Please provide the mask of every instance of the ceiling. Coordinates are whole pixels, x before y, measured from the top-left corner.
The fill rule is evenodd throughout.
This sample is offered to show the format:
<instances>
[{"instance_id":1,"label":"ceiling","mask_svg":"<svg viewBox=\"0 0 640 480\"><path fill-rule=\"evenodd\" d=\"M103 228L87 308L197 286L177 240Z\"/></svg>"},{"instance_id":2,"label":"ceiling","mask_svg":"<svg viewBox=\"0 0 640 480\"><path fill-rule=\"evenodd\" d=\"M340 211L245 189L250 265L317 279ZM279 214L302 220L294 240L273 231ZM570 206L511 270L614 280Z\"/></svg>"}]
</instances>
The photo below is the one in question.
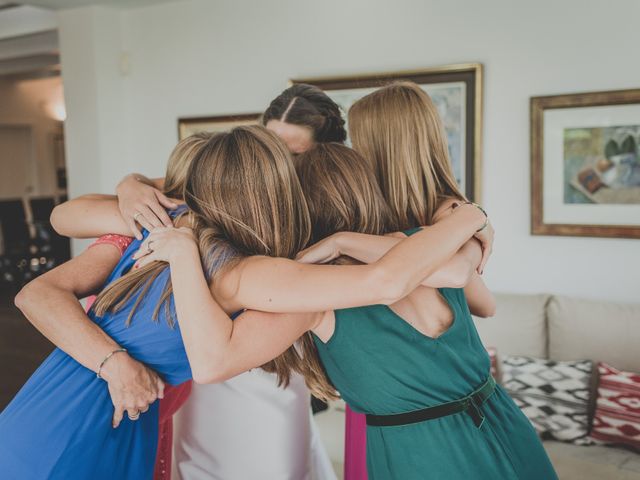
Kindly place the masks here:
<instances>
[{"instance_id":1,"label":"ceiling","mask_svg":"<svg viewBox=\"0 0 640 480\"><path fill-rule=\"evenodd\" d=\"M179 1L181 0L29 0L31 1L5 2L0 2L0 6L7 3L16 3L37 6L57 10L73 8L94 5L106 5L118 8L142 7L157 4Z\"/></svg>"}]
</instances>

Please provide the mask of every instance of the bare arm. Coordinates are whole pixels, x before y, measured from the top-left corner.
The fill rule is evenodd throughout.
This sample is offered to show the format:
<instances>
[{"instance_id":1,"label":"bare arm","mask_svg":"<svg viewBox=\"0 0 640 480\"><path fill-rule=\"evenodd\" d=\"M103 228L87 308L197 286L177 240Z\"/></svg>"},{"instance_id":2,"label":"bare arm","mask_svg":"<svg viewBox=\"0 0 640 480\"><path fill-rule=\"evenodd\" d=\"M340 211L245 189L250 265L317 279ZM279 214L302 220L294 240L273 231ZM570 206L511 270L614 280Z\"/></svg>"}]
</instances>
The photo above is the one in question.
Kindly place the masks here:
<instances>
[{"instance_id":1,"label":"bare arm","mask_svg":"<svg viewBox=\"0 0 640 480\"><path fill-rule=\"evenodd\" d=\"M198 383L213 383L223 381L250 369L261 365L281 354L303 334L314 327L322 316L314 314L280 314L251 311L245 312L232 322L224 310L213 299L199 262L195 266L190 260L198 257L197 247L191 252L181 251L187 255L174 257L171 263L171 276L177 315L180 321L181 332L191 367L194 380ZM194 268L200 269L199 275L194 275ZM197 303L190 300L197 298Z\"/></svg>"},{"instance_id":2,"label":"bare arm","mask_svg":"<svg viewBox=\"0 0 640 480\"><path fill-rule=\"evenodd\" d=\"M495 315L496 307L495 297L492 293L486 286L481 276L474 272L470 281L464 288L464 292L470 310L473 315L484 318Z\"/></svg>"},{"instance_id":3,"label":"bare arm","mask_svg":"<svg viewBox=\"0 0 640 480\"><path fill-rule=\"evenodd\" d=\"M97 245L71 260L37 278L25 286L16 297L15 303L34 326L53 343L85 367L96 372L102 360L120 346L86 315L78 299L96 292L100 289L120 258L118 250L110 245ZM143 410L158 397L162 395L163 384L156 374L124 353L117 353L106 362L100 374L107 382L115 409L113 426L117 426L125 409L131 413L137 410Z\"/></svg>"},{"instance_id":4,"label":"bare arm","mask_svg":"<svg viewBox=\"0 0 640 480\"><path fill-rule=\"evenodd\" d=\"M217 381L273 358L283 351L304 332L313 328L319 320L318 316L275 315L271 317L255 312L232 322L227 314L243 308L290 312L313 312L379 303L392 303L409 293L428 275L457 251L485 220L475 207L461 209L437 225L404 240L373 265L348 266L305 265L286 259L251 256L230 272L221 276L210 286L204 277L199 251L189 229L159 229L151 233L139 252L148 252L147 243L153 241L153 251L140 259L140 266L155 261L166 261L170 264L175 303L183 337L195 380L203 383Z\"/></svg>"},{"instance_id":5,"label":"bare arm","mask_svg":"<svg viewBox=\"0 0 640 480\"><path fill-rule=\"evenodd\" d=\"M303 263L324 263L328 260L345 255L367 264L375 262L405 238L404 235L391 235L383 236L371 235L349 232L340 232L324 239L304 251L298 256L297 260ZM472 238L463 247L440 268L421 283L425 286L435 288L447 287L452 288L462 288L468 283L479 264L482 256L482 250L478 242Z\"/></svg>"},{"instance_id":6,"label":"bare arm","mask_svg":"<svg viewBox=\"0 0 640 480\"><path fill-rule=\"evenodd\" d=\"M375 263L355 266L307 265L283 258L251 257L244 259L237 267L221 275L214 285L214 296L226 312L231 312L245 308L273 312L314 312L382 303L393 303L408 294L459 250L484 222L485 216L473 206L468 205L459 208L447 218L402 241ZM149 253L148 242L153 242L153 251L139 261L143 264L158 260L168 261L172 250L180 249L180 245L174 245L171 249L162 247L174 236L187 229L159 229L152 233L141 247L140 252ZM201 277L200 258L191 248L182 260L192 266L194 278ZM196 302L201 300L194 297L190 300Z\"/></svg>"},{"instance_id":7,"label":"bare arm","mask_svg":"<svg viewBox=\"0 0 640 480\"><path fill-rule=\"evenodd\" d=\"M165 208L173 209L177 207L177 203L165 196L162 191L164 187L164 178L150 179L140 174L133 173L124 177L116 188L118 207L122 217L136 235L136 239L141 237L137 235L139 231L136 224L138 223L149 231L162 226L172 226L171 218L166 213Z\"/></svg>"},{"instance_id":8,"label":"bare arm","mask_svg":"<svg viewBox=\"0 0 640 480\"><path fill-rule=\"evenodd\" d=\"M117 197L112 195L88 194L68 201L56 206L52 212L50 221L54 229L61 235L73 238L93 238L110 233L132 236L131 228L122 217L118 208Z\"/></svg>"},{"instance_id":9,"label":"bare arm","mask_svg":"<svg viewBox=\"0 0 640 480\"><path fill-rule=\"evenodd\" d=\"M111 233L134 236L138 239L142 238L140 227L150 230L162 226L172 226L171 220L164 207L172 209L177 207L177 203L164 195L161 190L164 184L164 178L156 179L150 179L138 174L130 174L119 183L116 191L117 195L88 194L68 201L56 206L51 215L51 224L59 234L74 238L92 238Z\"/></svg>"}]
</instances>

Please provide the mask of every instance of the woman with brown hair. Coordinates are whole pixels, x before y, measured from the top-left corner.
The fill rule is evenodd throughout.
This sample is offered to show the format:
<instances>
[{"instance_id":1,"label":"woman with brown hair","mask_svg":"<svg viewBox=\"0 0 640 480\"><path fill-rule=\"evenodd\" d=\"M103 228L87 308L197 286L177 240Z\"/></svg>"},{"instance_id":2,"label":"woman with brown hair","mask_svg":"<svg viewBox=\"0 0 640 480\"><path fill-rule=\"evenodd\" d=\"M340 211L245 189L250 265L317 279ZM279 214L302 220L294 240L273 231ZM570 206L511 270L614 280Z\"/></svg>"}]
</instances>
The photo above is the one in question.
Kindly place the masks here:
<instances>
[{"instance_id":1,"label":"woman with brown hair","mask_svg":"<svg viewBox=\"0 0 640 480\"><path fill-rule=\"evenodd\" d=\"M318 480L335 480L329 459L316 431L314 422L309 419L309 392L301 375L293 373L288 389L279 388L275 374L255 369L220 384L194 385L189 399L177 415L175 438L175 455L178 473L192 480L203 478L253 478L258 476L296 480L309 475ZM172 225L165 208L175 208L176 204L161 190L166 189L165 179L150 180L139 174L132 174L122 179L117 189L117 197L101 196L99 201L93 196L80 197L58 207L52 222L60 234L75 237L94 237L106 232L133 235L141 239L141 227L148 229ZM346 132L340 108L321 90L311 85L297 84L286 89L271 102L262 116L261 123L280 137L293 154L300 154L317 143L345 141ZM260 457L259 462L246 462L244 457L237 454L240 446ZM252 434L249 438L236 432L252 429ZM103 222L103 218L116 219L116 224ZM278 448L278 444L289 444L289 449ZM221 407L212 411L211 404Z\"/></svg>"},{"instance_id":2,"label":"woman with brown hair","mask_svg":"<svg viewBox=\"0 0 640 480\"><path fill-rule=\"evenodd\" d=\"M465 200L456 183L450 164L445 132L437 109L425 91L412 82L397 82L381 88L355 102L349 111L349 132L354 148L371 163L383 194L400 229L411 232L423 225L431 225ZM459 478L466 476L484 478L555 478L553 468L526 419L502 390L487 405L493 415L478 444L460 448L468 439L477 436L473 431L466 433L470 436L450 445L453 450L473 450L480 456L475 463L488 469L484 475L456 455L432 458L436 477ZM397 452L391 457L378 454L371 458L371 450L380 450L379 442L390 443L397 430L424 428L400 423L388 423L392 428L368 422L367 433L376 436L367 444L364 417L347 411L348 439L345 468L348 480L366 480L365 461L378 475L374 478L390 478L379 473L386 468L397 472L399 457L409 464L420 461L419 457L403 456ZM448 359L451 365L470 366L474 361L483 368L479 370L460 371L443 369L443 378L434 377L430 385L431 397L421 399L424 405L456 399L451 391L439 391L442 382L457 384L458 393L464 396L464 384L469 392L473 391L487 375L486 357L472 323L465 320L475 344L470 351L467 344L455 345L454 328L459 321L454 321L448 321L449 328L436 330L437 338L417 336L432 346L442 343L448 353L459 357ZM366 243L360 238L340 233L317 244L304 254L307 261L316 261L343 253L365 261L375 260L384 252L379 241ZM468 306L471 313L480 316L491 316L495 309L495 303L478 273L474 272L464 289L456 293L457 302ZM424 302L405 307L403 317L416 318L442 310L449 298L440 298L434 290L423 289ZM519 441L514 442L502 437L506 428L512 428ZM420 408L419 402L414 406L396 404L394 413ZM478 272L482 273L491 248L485 248ZM453 420L436 422L443 435ZM425 445L435 436L413 438ZM363 412L372 410L358 401L354 404ZM493 458L485 453L487 448L500 452ZM361 255L365 244L374 248L368 254ZM387 242L390 247L399 240L388 238ZM368 448L367 459L363 456L365 442ZM439 363L434 363L434 372L443 366ZM415 478L407 473L397 478ZM331 350L325 350L330 359Z\"/></svg>"},{"instance_id":3,"label":"woman with brown hair","mask_svg":"<svg viewBox=\"0 0 640 480\"><path fill-rule=\"evenodd\" d=\"M421 389L425 381L420 379L425 370L421 365L433 352L417 338L419 329L436 336L451 325L455 312L457 336L470 337L474 342L472 351L466 355L477 355L479 343L460 290L440 289L437 294L445 303L442 308L420 284L432 287L463 286L481 261L482 253L478 242L462 240L451 251L445 269L426 271L409 286L402 278L416 262L421 263L453 239L446 233L453 217L476 207L463 203L448 216L394 247L387 255L403 257L404 268L398 269L385 285L387 289L405 285L409 298L399 291L396 300L368 301L355 308L345 305L317 315L280 321L275 332L266 330L264 325L249 322L241 329L217 310L217 305L208 298L209 289L219 284L215 298L222 303L233 297L244 297L242 282L248 282L258 273L266 279L261 294L266 301L258 308L281 311L292 307L299 311L324 311L331 302L328 285L309 276L301 276L274 263L270 268L257 266L264 260L246 259L244 268L238 265L235 273L224 273L208 287L203 275L196 270L195 241L189 231L171 228L152 231L137 255L144 269L160 260L170 263L177 312L192 368L206 379L218 380L228 375L219 373L221 367L229 370L250 368L273 356L301 335L297 348L289 348L291 356L275 367L279 377L285 380L292 370L302 371L313 394L325 399L336 398L336 386L347 402L359 397L364 404L378 405L398 396L397 404L404 393L398 390L398 382L405 385L405 390ZM395 223L369 166L355 151L339 144L320 144L296 158L296 168L308 204L311 221L311 243L336 232L354 231L359 236L380 235L395 229ZM372 467L378 478L424 478L425 472L420 463L404 469L380 470L377 464ZM422 259L406 257L400 248L420 236L433 240L432 247L421 250ZM358 269L357 263L339 257L333 266L327 266L327 279L336 287L331 271ZM413 307L430 313L414 322L394 317L387 304L406 314ZM345 283L346 293L354 303L371 294L356 283ZM486 351L476 364L470 364L471 376L483 374L488 362ZM222 201L219 197L188 204L196 210ZM286 301L273 287L272 282L276 283L294 297ZM352 357L335 364L326 351ZM311 289L306 296L299 297L301 281L308 282ZM324 374L325 370L338 383L330 383ZM323 364L319 362L315 344L320 351ZM385 451L377 451L380 456L385 457ZM148 244L153 251L146 254Z\"/></svg>"},{"instance_id":4,"label":"woman with brown hair","mask_svg":"<svg viewBox=\"0 0 640 480\"><path fill-rule=\"evenodd\" d=\"M189 209L173 212L178 228L161 229L143 242L142 251L148 254L147 265L132 270L135 251L141 243L134 241L109 277L107 286L98 296L89 316L122 347L106 355L98 369L98 378L59 349L50 356L0 416L0 469L11 478L149 478L153 469L158 421L157 402L144 415L139 412L115 430L111 428L108 393L99 377L102 367L123 349L159 373L170 384L180 383L192 377L198 382L210 382L228 378L282 354L266 367L276 372L285 385L292 367L304 372L316 392L327 392L328 385L317 371L304 370L297 350L289 346L319 318L318 314L268 315L260 312L231 321L228 315L248 308L268 312L313 312L379 303L392 303L405 296L449 259L487 221L485 215L473 206L463 205L441 222L407 239L372 265L342 266L303 265L290 259L307 243L311 232L307 206L286 148L274 134L258 126L236 128L230 132L214 135L192 160L184 196ZM162 251L172 268L152 260ZM183 319L178 329L177 318Z\"/></svg>"}]
</instances>

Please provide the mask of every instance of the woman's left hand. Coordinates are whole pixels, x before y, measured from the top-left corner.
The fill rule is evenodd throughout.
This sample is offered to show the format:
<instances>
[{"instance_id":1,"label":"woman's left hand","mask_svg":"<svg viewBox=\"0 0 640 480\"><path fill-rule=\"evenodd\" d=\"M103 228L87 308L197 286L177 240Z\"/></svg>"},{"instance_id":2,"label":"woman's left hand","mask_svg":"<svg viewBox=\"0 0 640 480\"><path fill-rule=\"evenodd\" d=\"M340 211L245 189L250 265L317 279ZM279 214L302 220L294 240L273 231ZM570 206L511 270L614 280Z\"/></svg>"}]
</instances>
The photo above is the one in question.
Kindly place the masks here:
<instances>
[{"instance_id":1,"label":"woman's left hand","mask_svg":"<svg viewBox=\"0 0 640 480\"><path fill-rule=\"evenodd\" d=\"M157 261L170 262L189 249L193 249L197 252L198 248L192 230L186 227L174 228L176 227L162 227L154 229L140 246L139 250L134 254L133 259L137 260L134 268L140 268L152 262Z\"/></svg>"}]
</instances>

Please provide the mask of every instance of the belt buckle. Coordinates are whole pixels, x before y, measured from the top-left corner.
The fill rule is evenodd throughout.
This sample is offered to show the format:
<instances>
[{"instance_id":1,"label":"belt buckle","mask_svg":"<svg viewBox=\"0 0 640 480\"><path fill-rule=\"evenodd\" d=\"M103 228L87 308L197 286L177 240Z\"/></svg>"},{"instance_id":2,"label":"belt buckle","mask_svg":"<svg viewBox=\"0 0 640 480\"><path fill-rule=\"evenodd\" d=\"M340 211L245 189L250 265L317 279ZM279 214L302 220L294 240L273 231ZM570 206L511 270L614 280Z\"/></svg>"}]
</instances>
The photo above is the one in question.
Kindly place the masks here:
<instances>
[{"instance_id":1,"label":"belt buckle","mask_svg":"<svg viewBox=\"0 0 640 480\"><path fill-rule=\"evenodd\" d=\"M471 417L474 423L479 430L484 423L485 419L485 415L482 411L481 406L477 404L474 397L469 397L469 403L467 408L467 412Z\"/></svg>"}]
</instances>

